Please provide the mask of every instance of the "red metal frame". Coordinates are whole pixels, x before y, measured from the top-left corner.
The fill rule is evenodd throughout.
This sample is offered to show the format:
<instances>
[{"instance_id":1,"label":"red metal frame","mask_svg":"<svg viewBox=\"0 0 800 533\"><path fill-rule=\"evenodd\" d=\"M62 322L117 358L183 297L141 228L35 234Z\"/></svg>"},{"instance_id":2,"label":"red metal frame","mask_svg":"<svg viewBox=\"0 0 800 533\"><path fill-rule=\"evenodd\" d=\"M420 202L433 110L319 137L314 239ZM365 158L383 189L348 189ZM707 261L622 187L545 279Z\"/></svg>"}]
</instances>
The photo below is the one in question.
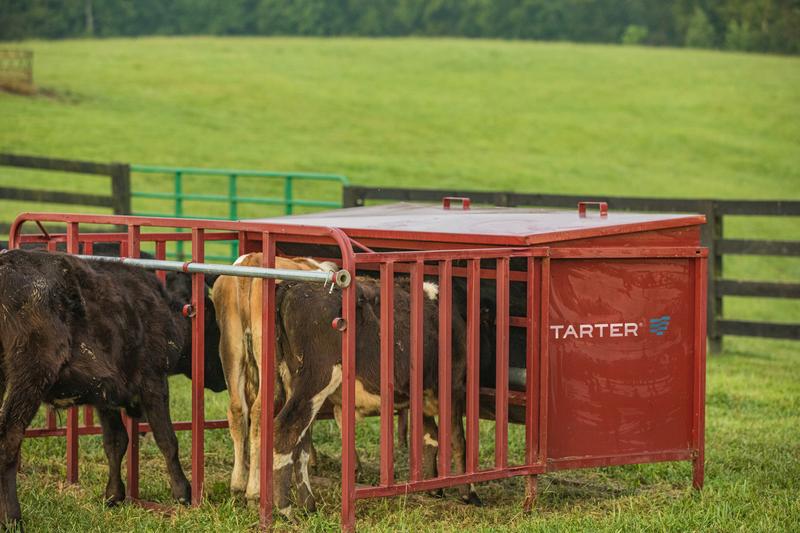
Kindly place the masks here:
<instances>
[{"instance_id":1,"label":"red metal frame","mask_svg":"<svg viewBox=\"0 0 800 533\"><path fill-rule=\"evenodd\" d=\"M337 248L343 270L377 270L381 280L381 354L380 483L376 486L355 486L355 417L356 277L352 285L342 290L342 317L346 326L342 333L342 527L347 530L355 528L355 500L396 495L522 475L526 477L525 509L535 501L537 475L555 470L660 461L693 460L693 486L702 487L704 451L706 250L686 241L667 246L652 246L640 233L673 227L685 232L686 221L666 221L660 226L642 222L629 243L624 243L614 227L602 231L611 246L591 247L575 240L545 246L518 239L490 239L490 245L465 245L467 238L438 235L443 241L411 241L406 234L381 231L358 233L360 241L352 241L344 231L336 228L290 225L273 222L238 222L96 215L21 214L11 228L10 248L31 242L42 243L52 250L62 241L73 254L84 244L84 253L91 254L94 242L120 242L123 255L138 256L142 242L154 243L157 258L164 259L168 242L192 240L192 261L203 262L205 242L238 239L240 252L262 251L264 267L273 267L278 243L326 244ZM583 261L672 260L692 264L693 324L691 387L691 437L688 449L663 449L562 457L550 454L548 429L552 397L550 321L553 269ZM394 453L394 337L394 276L399 273L411 275L410 466L408 480L396 479L393 462ZM438 474L435 479L423 479L421 466L423 445L423 277L435 276L439 283L439 439ZM451 342L453 275L467 279L467 332L466 473L451 472ZM196 312L192 320L192 422L175 422L175 430L192 430L192 473L193 505L202 502L204 474L204 429L227 428L227 421L205 421L203 380L204 326L204 282L202 274L192 274L192 297ZM266 312L262 313L261 478L260 520L265 527L272 519L272 473L274 342L274 279L262 284ZM496 291L497 368L494 389L480 389L480 281L494 279ZM99 433L89 409L85 410L85 426L79 426L77 407L69 411L66 428L58 428L50 411L46 428L28 429L26 436L67 436L67 480L78 482L78 436ZM526 328L526 391L509 391L508 370L510 328ZM489 468L480 468L478 423L482 399L492 405L495 424L495 463ZM509 407L524 407L526 450L523 464L509 464L508 447ZM149 426L127 419L131 446L128 456L128 488L131 499L138 499L138 434ZM67 234L22 235L20 229L25 221L67 223ZM526 316L509 316L511 282L525 284L527 307ZM80 233L79 224L112 224L126 227L126 233ZM408 251L372 252L370 247L415 248ZM511 269L512 259L524 260L525 270ZM142 233L142 228L192 230ZM574 239L590 238L578 231Z\"/></svg>"}]
</instances>

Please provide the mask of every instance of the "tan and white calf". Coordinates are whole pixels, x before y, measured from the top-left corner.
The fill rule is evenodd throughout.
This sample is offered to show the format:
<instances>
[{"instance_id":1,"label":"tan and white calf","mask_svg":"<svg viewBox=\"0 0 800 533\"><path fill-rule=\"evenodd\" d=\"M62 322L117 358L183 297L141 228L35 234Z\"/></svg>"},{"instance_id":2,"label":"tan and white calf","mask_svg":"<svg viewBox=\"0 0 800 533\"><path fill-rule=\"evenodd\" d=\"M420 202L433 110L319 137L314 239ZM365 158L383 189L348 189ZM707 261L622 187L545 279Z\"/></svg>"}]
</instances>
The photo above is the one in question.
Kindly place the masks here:
<instances>
[{"instance_id":1,"label":"tan and white calf","mask_svg":"<svg viewBox=\"0 0 800 533\"><path fill-rule=\"evenodd\" d=\"M229 427L234 446L234 465L231 477L231 492L236 493L244 492L249 500L257 500L259 495L260 441L260 423L261 401L259 381L261 363L262 325L262 279L220 276L213 286L212 297L220 330L220 356L230 397L228 411ZM333 262L318 262L310 258L291 258L275 257L275 268L297 270L315 270L334 271L339 267ZM262 266L262 253L252 253L240 257L234 264L240 266ZM276 375L275 413L281 407L284 397L282 383L288 381L285 377L278 380ZM278 372L287 372L284 364L277 367Z\"/></svg>"}]
</instances>

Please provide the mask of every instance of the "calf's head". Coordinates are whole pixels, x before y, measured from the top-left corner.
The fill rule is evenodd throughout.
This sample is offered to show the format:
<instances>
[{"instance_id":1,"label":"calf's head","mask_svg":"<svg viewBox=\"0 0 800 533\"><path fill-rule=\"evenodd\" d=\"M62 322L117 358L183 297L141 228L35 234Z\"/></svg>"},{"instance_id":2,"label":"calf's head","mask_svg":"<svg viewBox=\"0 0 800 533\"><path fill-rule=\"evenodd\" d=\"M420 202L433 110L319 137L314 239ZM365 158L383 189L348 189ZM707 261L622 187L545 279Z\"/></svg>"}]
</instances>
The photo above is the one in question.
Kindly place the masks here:
<instances>
[{"instance_id":1,"label":"calf's head","mask_svg":"<svg viewBox=\"0 0 800 533\"><path fill-rule=\"evenodd\" d=\"M217 278L206 274L204 292L204 387L216 392L224 391L226 387L223 370L219 353L220 331L216 321L216 315L214 306L209 294L209 288ZM175 304L181 307L186 304L192 303L192 280L189 274L169 272L167 276L166 285L167 291ZM191 320L188 316L185 320L186 336L186 348L175 369L174 373L192 377L191 353Z\"/></svg>"}]
</instances>

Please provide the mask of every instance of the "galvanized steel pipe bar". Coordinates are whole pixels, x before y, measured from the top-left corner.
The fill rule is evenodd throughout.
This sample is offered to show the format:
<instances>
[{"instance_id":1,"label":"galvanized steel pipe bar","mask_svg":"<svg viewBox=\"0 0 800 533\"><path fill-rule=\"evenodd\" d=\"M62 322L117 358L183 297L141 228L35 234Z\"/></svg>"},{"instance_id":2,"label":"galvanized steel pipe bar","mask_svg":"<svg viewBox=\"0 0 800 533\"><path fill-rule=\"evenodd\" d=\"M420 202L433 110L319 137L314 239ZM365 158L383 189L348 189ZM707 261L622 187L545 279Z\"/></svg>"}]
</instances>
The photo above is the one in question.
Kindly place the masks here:
<instances>
[{"instance_id":1,"label":"galvanized steel pipe bar","mask_svg":"<svg viewBox=\"0 0 800 533\"><path fill-rule=\"evenodd\" d=\"M75 255L79 258L90 261L117 263L153 270L159 270L192 273L273 279L322 283L332 283L342 288L349 286L351 279L350 273L343 269L336 272L307 271L250 267L231 265L222 265L203 263L118 257L83 255Z\"/></svg>"}]
</instances>

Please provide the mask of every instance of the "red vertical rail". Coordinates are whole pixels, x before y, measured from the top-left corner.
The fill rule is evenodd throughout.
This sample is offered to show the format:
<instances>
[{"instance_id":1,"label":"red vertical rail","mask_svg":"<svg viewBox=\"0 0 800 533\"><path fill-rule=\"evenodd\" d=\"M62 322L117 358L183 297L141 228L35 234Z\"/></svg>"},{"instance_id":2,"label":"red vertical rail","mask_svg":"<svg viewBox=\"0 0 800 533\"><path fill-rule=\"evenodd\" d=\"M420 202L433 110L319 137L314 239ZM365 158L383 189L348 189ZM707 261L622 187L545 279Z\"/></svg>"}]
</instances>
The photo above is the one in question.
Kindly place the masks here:
<instances>
[{"instance_id":1,"label":"red vertical rail","mask_svg":"<svg viewBox=\"0 0 800 533\"><path fill-rule=\"evenodd\" d=\"M495 467L504 469L508 463L508 405L509 341L509 276L510 260L506 257L496 259L496 382L495 433Z\"/></svg>"},{"instance_id":2,"label":"red vertical rail","mask_svg":"<svg viewBox=\"0 0 800 533\"><path fill-rule=\"evenodd\" d=\"M480 336L480 260L473 259L467 261L467 394L466 417L466 473L471 474L478 471L479 447L479 374Z\"/></svg>"},{"instance_id":3,"label":"red vertical rail","mask_svg":"<svg viewBox=\"0 0 800 533\"><path fill-rule=\"evenodd\" d=\"M342 291L342 313L347 325L342 337L342 369L343 373L342 392L342 467L341 475L342 483L342 499L341 528L346 531L355 531L355 388L356 366L356 290L357 280L354 276L351 285ZM351 249L348 253L342 248L342 268L354 275L356 268Z\"/></svg>"},{"instance_id":4,"label":"red vertical rail","mask_svg":"<svg viewBox=\"0 0 800 533\"><path fill-rule=\"evenodd\" d=\"M380 474L381 484L385 486L391 485L394 481L394 452L393 448L394 400L394 265L391 261L380 265L381 300L380 313L380 328L381 350L380 360L381 386L381 414L380 421L381 425L380 442L381 451Z\"/></svg>"},{"instance_id":5,"label":"red vertical rail","mask_svg":"<svg viewBox=\"0 0 800 533\"><path fill-rule=\"evenodd\" d=\"M155 256L157 260L166 260L166 241L156 241L155 246ZM166 284L166 271L157 271L156 274L157 278L163 283Z\"/></svg>"},{"instance_id":6,"label":"red vertical rail","mask_svg":"<svg viewBox=\"0 0 800 533\"><path fill-rule=\"evenodd\" d=\"M78 431L79 427L79 411L78 407L75 406L68 408L66 424L66 435L67 463L66 467L67 473L67 481L71 483L77 483L79 475L78 461L79 435ZM79 228L78 223L71 222L67 226L67 252L73 254L79 254Z\"/></svg>"},{"instance_id":7,"label":"red vertical rail","mask_svg":"<svg viewBox=\"0 0 800 533\"><path fill-rule=\"evenodd\" d=\"M205 422L204 399L204 328L205 306L205 289L204 274L196 273L192 275L192 297L195 314L192 318L192 505L199 505L203 499L204 477L204 436ZM194 228L192 232L192 261L202 263L204 259L204 229Z\"/></svg>"},{"instance_id":8,"label":"red vertical rail","mask_svg":"<svg viewBox=\"0 0 800 533\"><path fill-rule=\"evenodd\" d=\"M449 259L439 262L439 352L438 356L439 386L439 398L438 471L440 477L449 476L451 464L451 434L452 412L451 400L452 395L452 263Z\"/></svg>"},{"instance_id":9,"label":"red vertical rail","mask_svg":"<svg viewBox=\"0 0 800 533\"><path fill-rule=\"evenodd\" d=\"M94 426L93 413L92 407L88 405L84 406L84 423L85 427L90 427ZM83 248L83 254L88 255L93 255L93 243L90 241L84 243Z\"/></svg>"},{"instance_id":10,"label":"red vertical rail","mask_svg":"<svg viewBox=\"0 0 800 533\"><path fill-rule=\"evenodd\" d=\"M541 355L539 351L540 323L540 314L541 308L535 300L536 295L541 294L540 278L540 263L532 257L527 258L526 300L527 304L526 311L526 393L525 436L526 441L525 460L526 465L531 465L542 460L540 454L538 406L543 399L541 392L541 388L536 385L536 379L539 375ZM537 496L537 475L527 475L526 480L526 486L523 510L529 512L532 508Z\"/></svg>"},{"instance_id":11,"label":"red vertical rail","mask_svg":"<svg viewBox=\"0 0 800 533\"><path fill-rule=\"evenodd\" d=\"M273 485L272 481L273 469L274 399L275 353L275 279L262 279L262 305L261 372L260 377L261 403L260 435L261 453L259 475L260 489L259 512L261 525L265 527L272 521L273 495ZM275 241L270 233L264 232L261 237L262 266L268 268L274 268L275 262ZM240 248L243 242L240 234Z\"/></svg>"},{"instance_id":12,"label":"red vertical rail","mask_svg":"<svg viewBox=\"0 0 800 533\"><path fill-rule=\"evenodd\" d=\"M422 480L422 468L423 430L422 426L423 396L423 296L423 278L424 262L417 261L411 266L410 305L410 345L411 349L410 368L410 419L411 433L409 447L410 471L409 478L412 482Z\"/></svg>"},{"instance_id":13,"label":"red vertical rail","mask_svg":"<svg viewBox=\"0 0 800 533\"><path fill-rule=\"evenodd\" d=\"M55 410L51 407L47 407L46 421L48 429L57 429L57 420ZM47 242L47 249L49 252L53 252L57 251L57 242L52 240ZM15 245L17 246L21 246L21 241Z\"/></svg>"},{"instance_id":14,"label":"red vertical rail","mask_svg":"<svg viewBox=\"0 0 800 533\"><path fill-rule=\"evenodd\" d=\"M247 232L239 231L238 234L238 253L240 257L246 254L247 244Z\"/></svg>"},{"instance_id":15,"label":"red vertical rail","mask_svg":"<svg viewBox=\"0 0 800 533\"><path fill-rule=\"evenodd\" d=\"M541 261L540 290L540 296L539 300L540 306L539 316L540 320L539 329L539 399L538 403L539 411L539 462L545 463L547 455L548 407L548 392L550 357L549 349L550 283L550 271L551 261L549 257L543 257Z\"/></svg>"},{"instance_id":16,"label":"red vertical rail","mask_svg":"<svg viewBox=\"0 0 800 533\"><path fill-rule=\"evenodd\" d=\"M702 489L704 482L704 438L705 416L706 336L707 276L707 257L700 257L694 260L695 268L695 273L694 354L694 416L692 438L694 451L693 466L693 488Z\"/></svg>"},{"instance_id":17,"label":"red vertical rail","mask_svg":"<svg viewBox=\"0 0 800 533\"><path fill-rule=\"evenodd\" d=\"M536 462L539 451L538 432L538 418L536 410L538 406L537 395L539 388L536 384L539 373L539 358L540 307L535 300L536 295L540 293L539 280L539 263L534 257L528 257L527 262L526 301L527 302L526 319L527 330L526 339L526 407L525 424L526 454L525 461L527 465L532 465Z\"/></svg>"},{"instance_id":18,"label":"red vertical rail","mask_svg":"<svg viewBox=\"0 0 800 533\"><path fill-rule=\"evenodd\" d=\"M127 494L129 498L137 499L139 495L140 461L139 420L123 414L123 420L129 440L129 446L126 458L127 474ZM136 226L129 226L127 241L120 243L120 256L139 257L141 240L140 227Z\"/></svg>"}]
</instances>

